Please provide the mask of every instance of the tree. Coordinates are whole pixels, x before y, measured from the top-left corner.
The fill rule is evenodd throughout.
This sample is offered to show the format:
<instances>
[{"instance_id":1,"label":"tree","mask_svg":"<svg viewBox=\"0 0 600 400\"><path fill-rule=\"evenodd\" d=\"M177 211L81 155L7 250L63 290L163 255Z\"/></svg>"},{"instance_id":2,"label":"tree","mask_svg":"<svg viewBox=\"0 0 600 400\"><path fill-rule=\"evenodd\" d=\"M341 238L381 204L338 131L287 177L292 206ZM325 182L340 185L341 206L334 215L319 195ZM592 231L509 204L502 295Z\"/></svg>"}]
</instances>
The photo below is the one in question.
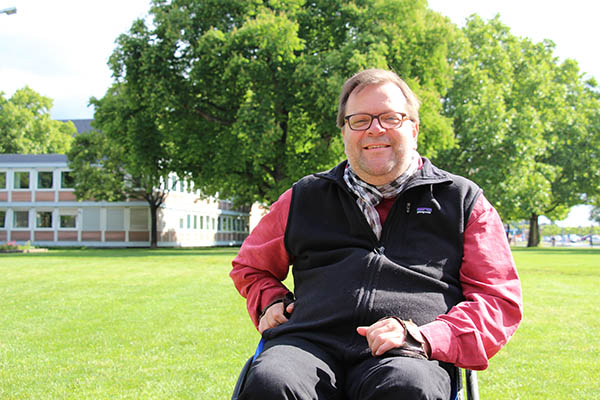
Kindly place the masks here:
<instances>
[{"instance_id":1,"label":"tree","mask_svg":"<svg viewBox=\"0 0 600 400\"><path fill-rule=\"evenodd\" d=\"M153 100L162 105L155 115L147 115L175 147L172 165L180 176L188 176L206 194L233 198L241 203L273 201L296 180L307 173L327 168L344 158L341 136L335 125L338 94L343 81L358 70L370 67L390 67L407 80L422 99L421 153L431 156L452 143L451 121L441 115L440 97L449 85L452 71L446 60L448 46L457 32L448 20L427 9L425 1L391 0L386 2L375 0L348 1L336 0L267 0L238 1L230 0L155 0L151 9L152 25L136 20L128 34L119 37L117 47L110 60L115 79L141 102Z\"/></svg>"},{"instance_id":2,"label":"tree","mask_svg":"<svg viewBox=\"0 0 600 400\"><path fill-rule=\"evenodd\" d=\"M73 136L76 132L74 125L70 122L65 123L51 119L49 112L52 106L52 100L37 93L27 86L16 91L10 99L5 98L4 93L0 91L0 153L9 154L34 154L55 153L64 154L69 150Z\"/></svg>"},{"instance_id":3,"label":"tree","mask_svg":"<svg viewBox=\"0 0 600 400\"><path fill-rule=\"evenodd\" d=\"M465 38L453 48L451 56L456 73L452 87L444 100L444 113L454 121L456 146L440 154L441 163L452 170L469 177L482 186L487 196L496 206L504 218L510 220L526 218L530 223L529 246L537 246L539 242L538 215L545 215L552 219L565 217L570 206L582 203L585 196L595 193L593 182L597 182L600 158L598 152L599 130L589 123L600 108L593 91L594 81L584 83L576 63L570 59L560 64L552 54L554 46L549 40L539 43L513 36L497 17L485 23L478 16L471 17L464 28Z\"/></svg>"},{"instance_id":4,"label":"tree","mask_svg":"<svg viewBox=\"0 0 600 400\"><path fill-rule=\"evenodd\" d=\"M596 206L594 206L590 212L590 219L598 223L600 223L600 207Z\"/></svg>"},{"instance_id":5,"label":"tree","mask_svg":"<svg viewBox=\"0 0 600 400\"><path fill-rule=\"evenodd\" d=\"M116 83L101 100L92 98L91 102L96 108L93 126L98 129L87 133L78 135L68 157L75 181L75 193L78 198L112 201L120 201L130 198L141 198L147 201L150 209L151 223L151 247L157 247L157 212L169 193L168 176L170 171L171 149L149 116L157 111L150 110L147 102L137 102L135 97L131 97L125 86Z\"/></svg>"}]
</instances>

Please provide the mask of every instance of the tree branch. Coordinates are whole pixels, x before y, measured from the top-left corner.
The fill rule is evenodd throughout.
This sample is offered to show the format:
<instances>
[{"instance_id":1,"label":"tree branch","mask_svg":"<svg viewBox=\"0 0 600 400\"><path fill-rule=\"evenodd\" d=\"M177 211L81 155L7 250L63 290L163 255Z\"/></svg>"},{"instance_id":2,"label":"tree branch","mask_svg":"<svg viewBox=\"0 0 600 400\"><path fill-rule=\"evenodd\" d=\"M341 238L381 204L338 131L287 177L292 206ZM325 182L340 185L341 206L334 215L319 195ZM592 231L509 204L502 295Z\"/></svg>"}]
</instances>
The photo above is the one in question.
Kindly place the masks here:
<instances>
[{"instance_id":1,"label":"tree branch","mask_svg":"<svg viewBox=\"0 0 600 400\"><path fill-rule=\"evenodd\" d=\"M218 118L211 115L200 109L195 109L194 111L199 115L206 120L224 125L230 126L233 125L233 121L229 121Z\"/></svg>"}]
</instances>

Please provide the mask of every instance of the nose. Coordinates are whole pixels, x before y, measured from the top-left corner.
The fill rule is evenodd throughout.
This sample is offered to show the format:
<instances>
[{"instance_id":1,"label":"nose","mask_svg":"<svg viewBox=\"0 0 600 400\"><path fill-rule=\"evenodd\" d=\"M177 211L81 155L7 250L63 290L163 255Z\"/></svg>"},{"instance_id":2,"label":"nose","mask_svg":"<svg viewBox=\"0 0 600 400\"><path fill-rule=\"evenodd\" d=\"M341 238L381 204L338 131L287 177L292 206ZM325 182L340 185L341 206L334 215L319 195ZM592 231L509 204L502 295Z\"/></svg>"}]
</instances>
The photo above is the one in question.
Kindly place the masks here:
<instances>
[{"instance_id":1,"label":"nose","mask_svg":"<svg viewBox=\"0 0 600 400\"><path fill-rule=\"evenodd\" d=\"M384 133L385 133L386 129L382 127L380 123L379 118L373 118L371 125L367 131L367 134L374 136L375 135L380 135Z\"/></svg>"}]
</instances>

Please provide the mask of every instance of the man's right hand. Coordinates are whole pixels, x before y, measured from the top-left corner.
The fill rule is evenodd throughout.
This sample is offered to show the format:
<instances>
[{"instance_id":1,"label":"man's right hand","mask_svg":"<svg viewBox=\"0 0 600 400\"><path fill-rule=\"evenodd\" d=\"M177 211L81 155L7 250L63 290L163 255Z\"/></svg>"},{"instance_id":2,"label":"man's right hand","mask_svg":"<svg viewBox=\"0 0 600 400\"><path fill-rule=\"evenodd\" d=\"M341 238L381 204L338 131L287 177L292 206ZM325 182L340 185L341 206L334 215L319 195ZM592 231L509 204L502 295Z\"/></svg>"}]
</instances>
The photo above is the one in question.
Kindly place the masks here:
<instances>
[{"instance_id":1,"label":"man's right hand","mask_svg":"<svg viewBox=\"0 0 600 400\"><path fill-rule=\"evenodd\" d=\"M261 334L266 330L277 326L288 321L288 319L284 314L284 302L279 302L268 307L264 314L261 318L259 322L258 329ZM289 303L286 309L288 314L292 314L294 307L294 303Z\"/></svg>"}]
</instances>

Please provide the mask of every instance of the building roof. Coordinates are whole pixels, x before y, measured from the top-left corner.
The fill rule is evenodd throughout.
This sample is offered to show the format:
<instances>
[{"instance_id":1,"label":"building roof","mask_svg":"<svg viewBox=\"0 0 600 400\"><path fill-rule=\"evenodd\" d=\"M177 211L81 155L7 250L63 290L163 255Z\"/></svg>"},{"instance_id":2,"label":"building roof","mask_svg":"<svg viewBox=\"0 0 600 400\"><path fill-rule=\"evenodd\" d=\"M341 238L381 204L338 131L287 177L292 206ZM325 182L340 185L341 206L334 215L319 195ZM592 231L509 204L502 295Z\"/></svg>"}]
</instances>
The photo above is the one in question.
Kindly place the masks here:
<instances>
[{"instance_id":1,"label":"building roof","mask_svg":"<svg viewBox=\"0 0 600 400\"><path fill-rule=\"evenodd\" d=\"M67 164L67 156L60 154L0 154L0 164L5 166L11 164L37 165L62 164Z\"/></svg>"},{"instance_id":2,"label":"building roof","mask_svg":"<svg viewBox=\"0 0 600 400\"><path fill-rule=\"evenodd\" d=\"M94 129L91 125L93 119L70 119L66 120L59 120L62 122L67 122L71 121L74 125L76 129L78 134L84 133L87 132L94 130Z\"/></svg>"},{"instance_id":3,"label":"building roof","mask_svg":"<svg viewBox=\"0 0 600 400\"><path fill-rule=\"evenodd\" d=\"M13 165L17 165L21 167L24 165L32 164L36 166L45 166L66 165L68 160L66 155L58 154L0 154L0 165L5 167ZM91 124L94 119L71 119L69 120L59 120L62 122L73 122L78 134L88 132L94 130Z\"/></svg>"}]
</instances>

